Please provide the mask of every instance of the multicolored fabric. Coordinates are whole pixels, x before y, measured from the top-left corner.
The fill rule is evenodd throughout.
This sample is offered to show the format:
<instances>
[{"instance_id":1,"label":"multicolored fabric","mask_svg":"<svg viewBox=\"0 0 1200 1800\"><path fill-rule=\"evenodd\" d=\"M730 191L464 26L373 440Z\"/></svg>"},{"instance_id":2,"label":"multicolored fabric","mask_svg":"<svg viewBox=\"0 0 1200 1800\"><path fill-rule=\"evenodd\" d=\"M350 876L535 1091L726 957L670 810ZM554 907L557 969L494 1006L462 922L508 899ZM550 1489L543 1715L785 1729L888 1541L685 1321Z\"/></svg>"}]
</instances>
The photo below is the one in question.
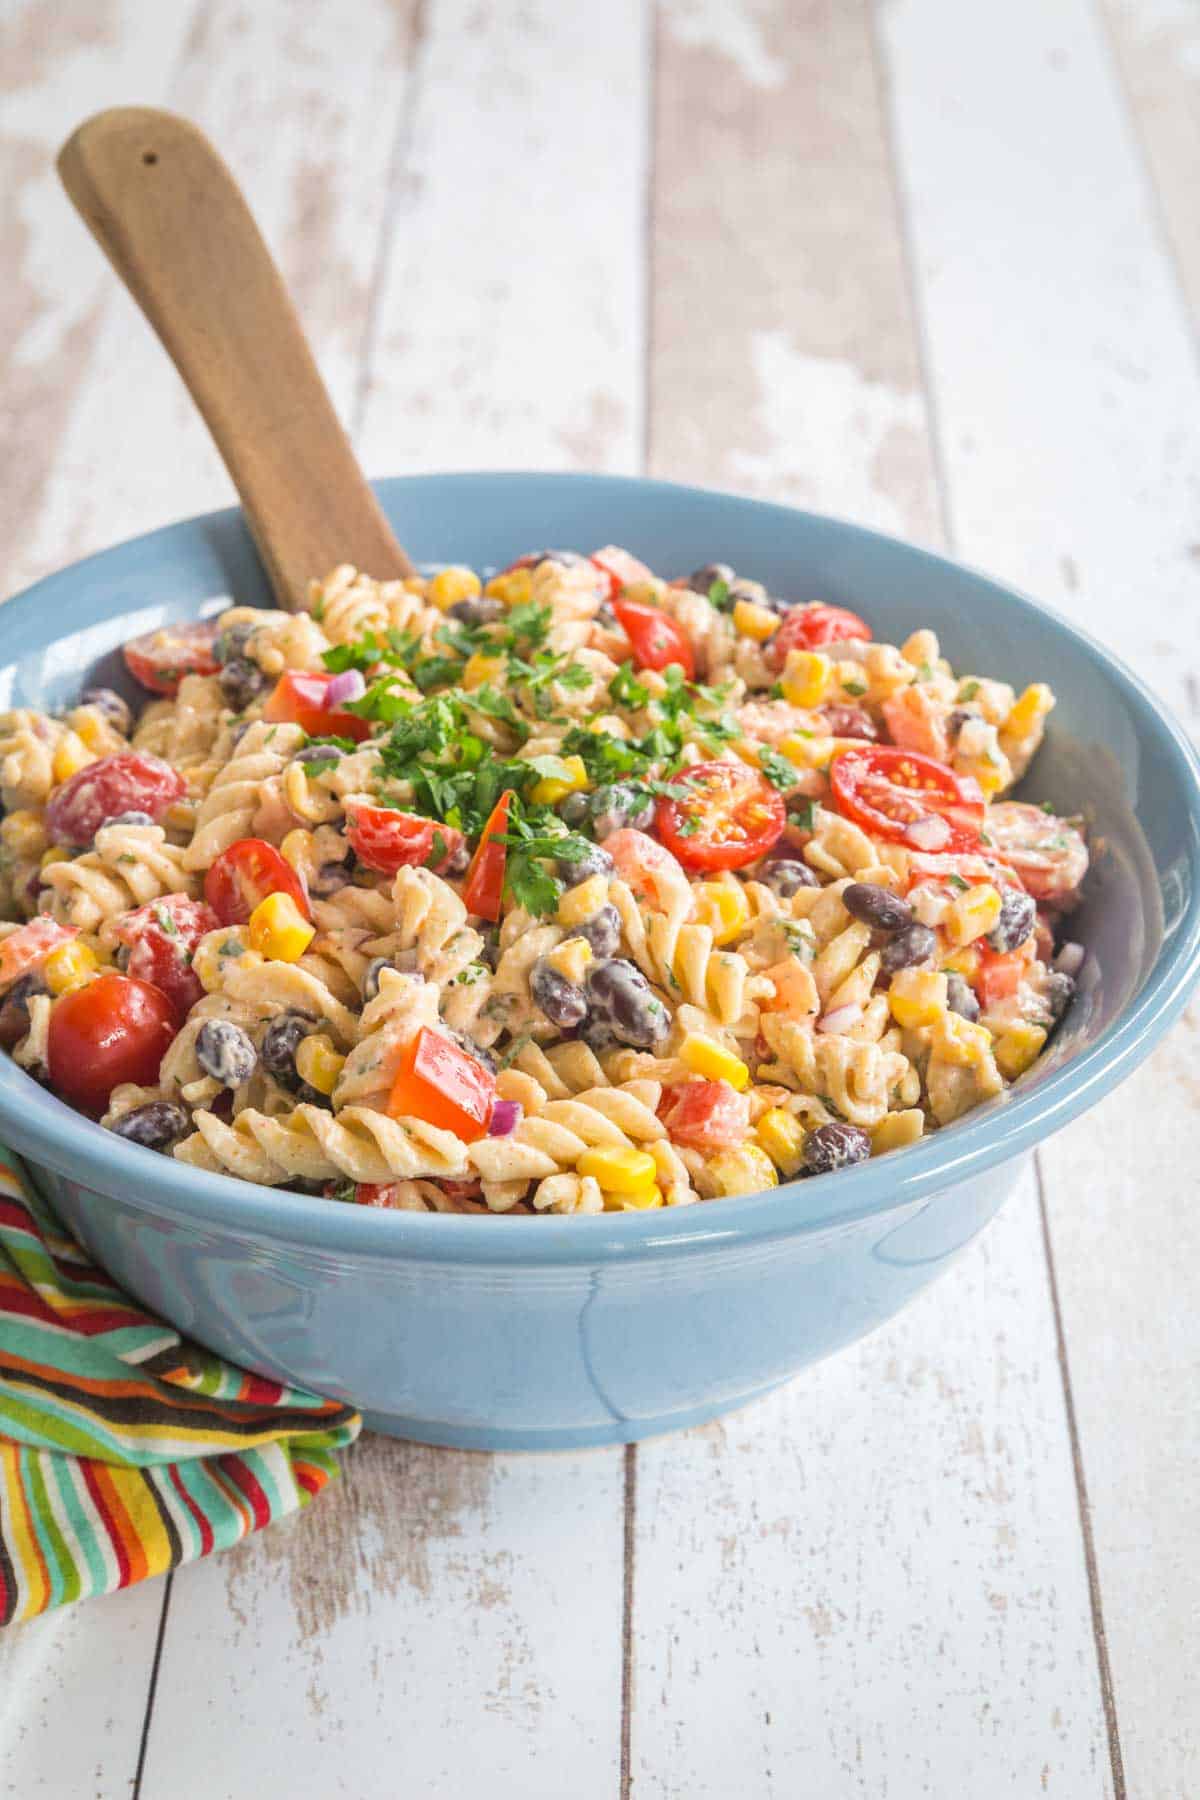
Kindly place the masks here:
<instances>
[{"instance_id":1,"label":"multicolored fabric","mask_svg":"<svg viewBox=\"0 0 1200 1800\"><path fill-rule=\"evenodd\" d=\"M336 1452L356 1439L362 1423L352 1409L241 1371L191 1343L129 1299L67 1233L15 1157L0 1146L0 1626L72 1601L111 1591L227 1546L307 1504L337 1472Z\"/></svg>"}]
</instances>

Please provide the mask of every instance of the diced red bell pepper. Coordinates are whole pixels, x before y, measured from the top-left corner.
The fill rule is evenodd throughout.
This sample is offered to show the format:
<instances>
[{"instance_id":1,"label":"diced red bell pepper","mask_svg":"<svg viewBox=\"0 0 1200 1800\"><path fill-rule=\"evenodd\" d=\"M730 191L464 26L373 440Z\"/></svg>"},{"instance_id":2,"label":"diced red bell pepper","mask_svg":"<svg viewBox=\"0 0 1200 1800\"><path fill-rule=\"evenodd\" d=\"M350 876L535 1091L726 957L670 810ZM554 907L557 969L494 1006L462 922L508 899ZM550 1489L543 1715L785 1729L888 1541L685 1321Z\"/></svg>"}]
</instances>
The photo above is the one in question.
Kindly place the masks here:
<instances>
[{"instance_id":1,"label":"diced red bell pepper","mask_svg":"<svg viewBox=\"0 0 1200 1800\"><path fill-rule=\"evenodd\" d=\"M361 742L370 735L370 722L356 714L327 706L327 691L335 676L325 673L290 671L282 676L263 707L263 717L272 722L295 722L313 737L338 736Z\"/></svg>"},{"instance_id":2,"label":"diced red bell pepper","mask_svg":"<svg viewBox=\"0 0 1200 1800\"><path fill-rule=\"evenodd\" d=\"M387 1110L391 1117L414 1116L434 1126L454 1133L465 1142L474 1142L486 1134L495 1091L495 1078L485 1066L444 1035L424 1026L406 1049L391 1090Z\"/></svg>"}]
</instances>

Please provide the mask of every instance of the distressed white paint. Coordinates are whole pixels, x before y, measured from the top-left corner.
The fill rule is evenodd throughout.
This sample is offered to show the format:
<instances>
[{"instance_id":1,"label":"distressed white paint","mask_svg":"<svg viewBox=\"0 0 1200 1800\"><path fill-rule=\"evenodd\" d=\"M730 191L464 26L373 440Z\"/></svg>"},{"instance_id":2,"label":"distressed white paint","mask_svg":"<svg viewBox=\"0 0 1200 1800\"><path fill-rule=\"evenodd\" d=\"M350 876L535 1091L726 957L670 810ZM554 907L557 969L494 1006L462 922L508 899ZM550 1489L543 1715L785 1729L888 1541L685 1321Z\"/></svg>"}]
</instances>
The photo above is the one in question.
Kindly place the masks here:
<instances>
[{"instance_id":1,"label":"distressed white paint","mask_svg":"<svg viewBox=\"0 0 1200 1800\"><path fill-rule=\"evenodd\" d=\"M1155 205L1110 61L1084 5L1065 0L966 10L946 4L896 4L885 13L889 58L958 550L1047 594L1114 645L1196 725L1200 632L1200 367L1159 234ZM1173 1800L1200 1784L1200 1736L1192 1675L1200 1652L1200 1590L1190 1553L1200 1472L1198 1350L1193 1274L1200 1252L1196 1212L1196 1026L1194 1013L1125 1091L1045 1147L1042 1158L1128 1790L1143 1800ZM955 70L951 95L938 71Z\"/></svg>"},{"instance_id":2,"label":"distressed white paint","mask_svg":"<svg viewBox=\"0 0 1200 1800\"><path fill-rule=\"evenodd\" d=\"M760 18L740 0L668 0L666 11L675 43L690 49L710 50L729 62L748 85L762 89L779 88L786 80L787 64L772 41L770 22Z\"/></svg>"},{"instance_id":3,"label":"distressed white paint","mask_svg":"<svg viewBox=\"0 0 1200 1800\"><path fill-rule=\"evenodd\" d=\"M360 448L372 473L475 466L635 470L642 440L644 187L646 156L646 34L642 0L572 7L539 0L517 7L478 8L468 0L441 0L431 11L416 70L412 114L393 216L393 244L379 303L379 333Z\"/></svg>"}]
</instances>

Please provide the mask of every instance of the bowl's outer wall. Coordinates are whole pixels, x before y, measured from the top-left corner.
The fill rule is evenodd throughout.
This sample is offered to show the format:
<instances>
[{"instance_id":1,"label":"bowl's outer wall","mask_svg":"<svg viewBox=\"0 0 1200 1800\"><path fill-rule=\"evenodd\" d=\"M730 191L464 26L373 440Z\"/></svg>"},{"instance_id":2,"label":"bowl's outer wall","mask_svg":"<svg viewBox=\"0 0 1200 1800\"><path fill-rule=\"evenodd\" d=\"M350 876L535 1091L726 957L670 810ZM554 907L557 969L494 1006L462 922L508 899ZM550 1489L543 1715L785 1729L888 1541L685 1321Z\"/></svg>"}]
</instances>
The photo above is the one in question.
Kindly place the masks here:
<instances>
[{"instance_id":1,"label":"bowl's outer wall","mask_svg":"<svg viewBox=\"0 0 1200 1800\"><path fill-rule=\"evenodd\" d=\"M988 1219L1016 1178L1015 1154L1135 1065L1177 1008L1200 951L1196 896L1200 833L1195 762L1127 681L1052 617L969 571L839 522L696 490L603 477L463 476L400 479L379 486L386 509L416 560L497 564L541 543L588 547L615 540L669 573L721 558L794 598L825 598L866 612L878 636L899 642L918 625L933 627L956 670L1050 682L1060 702L1030 789L1066 809L1085 808L1109 845L1077 927L1091 954L1079 1003L1026 1091L1047 1080L1065 1057L1085 1053L1043 1119L1021 1126L1021 1107L989 1106L933 1145L769 1197L705 1207L702 1231L677 1214L608 1221L464 1221L373 1215L270 1195L171 1166L188 1191L164 1196L165 1170L134 1151L139 1179L108 1166L130 1148L84 1125L0 1058L0 1129L38 1160L55 1201L118 1280L185 1331L247 1365L356 1402L392 1430L466 1446L560 1446L641 1436L727 1408L872 1328L908 1301ZM130 690L117 647L134 632L236 601L266 605L270 598L241 516L233 510L165 529L61 572L0 611L0 703L64 704L88 676ZM1087 1063L1101 1032L1157 982L1170 986L1169 1000L1114 1051Z\"/></svg>"}]
</instances>

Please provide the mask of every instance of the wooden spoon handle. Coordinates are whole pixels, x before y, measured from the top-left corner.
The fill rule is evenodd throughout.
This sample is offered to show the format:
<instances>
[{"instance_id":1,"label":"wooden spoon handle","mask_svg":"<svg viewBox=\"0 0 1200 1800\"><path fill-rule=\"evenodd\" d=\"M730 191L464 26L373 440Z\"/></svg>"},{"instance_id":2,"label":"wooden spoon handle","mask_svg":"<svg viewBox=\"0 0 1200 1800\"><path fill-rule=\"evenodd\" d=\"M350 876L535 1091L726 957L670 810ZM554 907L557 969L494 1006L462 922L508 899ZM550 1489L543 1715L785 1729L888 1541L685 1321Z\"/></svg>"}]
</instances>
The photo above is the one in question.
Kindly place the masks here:
<instances>
[{"instance_id":1,"label":"wooden spoon handle","mask_svg":"<svg viewBox=\"0 0 1200 1800\"><path fill-rule=\"evenodd\" d=\"M412 575L412 564L390 529L333 409L287 292L237 184L207 138L185 118L149 108L118 108L100 113L80 126L61 150L57 166L66 191L156 331L198 406L235 483L280 606L301 611L309 581L345 561L380 579Z\"/></svg>"}]
</instances>

